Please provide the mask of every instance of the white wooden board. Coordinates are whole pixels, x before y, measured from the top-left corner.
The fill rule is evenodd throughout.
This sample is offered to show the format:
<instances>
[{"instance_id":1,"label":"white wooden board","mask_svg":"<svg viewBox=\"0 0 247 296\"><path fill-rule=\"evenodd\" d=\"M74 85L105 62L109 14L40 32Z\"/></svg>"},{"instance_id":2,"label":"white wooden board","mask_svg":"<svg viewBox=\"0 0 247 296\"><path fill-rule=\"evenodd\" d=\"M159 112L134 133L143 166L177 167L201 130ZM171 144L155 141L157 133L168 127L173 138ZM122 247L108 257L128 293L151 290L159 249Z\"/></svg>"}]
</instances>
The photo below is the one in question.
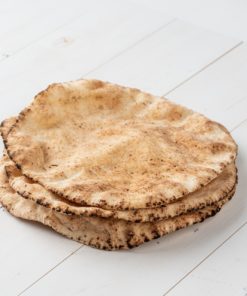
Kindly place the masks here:
<instances>
[{"instance_id":1,"label":"white wooden board","mask_svg":"<svg viewBox=\"0 0 247 296\"><path fill-rule=\"evenodd\" d=\"M186 104L187 106L205 114L213 119L221 122L231 129L235 127L241 122L247 118L247 85L246 81L247 71L247 45L243 44L212 65L192 79L167 95L168 98L182 104Z\"/></svg>"},{"instance_id":2,"label":"white wooden board","mask_svg":"<svg viewBox=\"0 0 247 296\"><path fill-rule=\"evenodd\" d=\"M141 23L140 30L146 33L154 27L150 21L154 15L148 8L142 7L128 0L124 1L103 0L105 1L92 0L88 1L84 0L66 0L40 1L33 5L31 0L26 0L23 2L17 2L16 5L11 5L7 8L0 10L0 36L1 40L0 47L0 60L9 57L39 40L56 32L64 32L55 42L58 45L70 45L80 38L80 34L84 35L87 33L91 35L91 42L94 36L103 41L101 45L101 50L104 50L105 44L108 40L104 40L104 35L100 34L100 30L108 31L109 25L118 34L122 32L127 32L131 35L131 31L127 26L132 24L134 27ZM162 25L164 25L169 17L164 13L155 13L158 23L163 17ZM18 13L22 7L27 7L27 12ZM84 48L88 46L88 40L83 43ZM66 36L67 32L76 36ZM88 31L92 23L94 24L89 33ZM120 40L116 40L116 42L121 44ZM11 24L6 26L7 22ZM136 33L134 28L133 33Z\"/></svg>"},{"instance_id":3,"label":"white wooden board","mask_svg":"<svg viewBox=\"0 0 247 296\"><path fill-rule=\"evenodd\" d=\"M207 260L203 263L195 270L183 281L178 284L168 295L171 296L180 296L184 295L184 291L192 296L202 295L200 296L217 295L222 295L222 291L224 291L224 296L243 296L247 295L247 251L246 253L247 245L247 225L246 225L240 230L228 241Z\"/></svg>"},{"instance_id":4,"label":"white wooden board","mask_svg":"<svg viewBox=\"0 0 247 296\"><path fill-rule=\"evenodd\" d=\"M23 1L19 1L14 3L9 3L7 7L1 7L0 14L0 36L1 40L0 47L0 60L8 58L20 50L28 46L42 37L51 32L56 30L77 18L82 17L86 14L88 10L92 10L95 1L93 0L85 2L83 6L81 1L77 0L71 0L70 5L68 5L68 1L61 0L63 1L54 0L49 2L47 1L41 1L37 2L37 5L32 5L32 1L27 0ZM19 13L24 7L26 7L26 12Z\"/></svg>"},{"instance_id":5,"label":"white wooden board","mask_svg":"<svg viewBox=\"0 0 247 296\"><path fill-rule=\"evenodd\" d=\"M64 238L45 227L36 223L30 223L14 218L10 215L2 208L0 208L0 267L0 295L8 296L17 295L22 290L53 267L60 262L73 251L81 245L77 243Z\"/></svg>"},{"instance_id":6,"label":"white wooden board","mask_svg":"<svg viewBox=\"0 0 247 296\"><path fill-rule=\"evenodd\" d=\"M207 65L229 50L236 46L239 42L234 39L226 39L222 36L206 30L201 29L183 21L178 20L171 23L166 27L129 50L103 67L91 73L88 77L96 77L100 79L113 81L113 82L140 88L153 93L160 95L169 91Z\"/></svg>"},{"instance_id":7,"label":"white wooden board","mask_svg":"<svg viewBox=\"0 0 247 296\"><path fill-rule=\"evenodd\" d=\"M15 114L27 104L36 93L52 82L83 77L94 77L140 88L158 94L166 94L170 98L205 113L211 117L222 122L230 128L240 147L238 163L240 180L236 197L224 209L220 214L202 224L191 227L127 252L104 252L92 249L64 238L43 227L15 219L0 208L0 284L3 295L116 295L159 295L175 293L181 283L185 296L191 291L186 284L190 285L190 272L204 275L203 267L213 254L220 254L221 244L231 236L247 219L247 203L245 198L247 171L247 155L245 149L247 145L246 82L247 71L246 62L247 52L246 45L241 45L239 40L221 35L195 26L168 15L165 10L145 5L135 0L119 1L108 0L104 1L61 1L56 9L56 0L52 4L46 0L33 5L31 0L24 0L23 5L29 5L30 9L25 12L21 4L15 0L0 0L0 60L0 120ZM211 282L209 290L212 296L226 293L221 284L214 292L215 284ZM216 273L222 270L223 253L217 256ZM244 276L234 282L234 291L238 292L236 285L243 285ZM46 18L42 18L41 14L51 5ZM227 279L232 276L234 271L228 270L225 274ZM245 247L246 241L244 235L240 233L240 239ZM245 270L242 264L236 264L236 269ZM53 19L53 9L57 10ZM198 286L204 287L199 280ZM233 238L228 241L230 247ZM229 255L229 264L233 263Z\"/></svg>"},{"instance_id":8,"label":"white wooden board","mask_svg":"<svg viewBox=\"0 0 247 296\"><path fill-rule=\"evenodd\" d=\"M160 12L161 11L168 13L186 21L193 23L195 25L203 27L225 35L245 40L247 40L247 20L246 16L247 8L247 2L244 0L188 0L185 1L181 0L131 0L135 3Z\"/></svg>"}]
</instances>

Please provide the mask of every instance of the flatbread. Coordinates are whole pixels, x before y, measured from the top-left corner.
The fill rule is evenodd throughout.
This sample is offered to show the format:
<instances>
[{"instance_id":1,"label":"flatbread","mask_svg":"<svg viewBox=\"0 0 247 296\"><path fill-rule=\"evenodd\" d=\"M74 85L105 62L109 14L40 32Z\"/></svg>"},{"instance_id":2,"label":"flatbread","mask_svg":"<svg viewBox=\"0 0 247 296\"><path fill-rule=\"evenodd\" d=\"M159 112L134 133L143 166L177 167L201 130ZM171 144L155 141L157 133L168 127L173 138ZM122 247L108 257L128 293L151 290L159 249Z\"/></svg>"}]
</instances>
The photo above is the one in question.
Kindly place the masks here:
<instances>
[{"instance_id":1,"label":"flatbread","mask_svg":"<svg viewBox=\"0 0 247 296\"><path fill-rule=\"evenodd\" d=\"M188 194L193 192L206 185L218 176L225 168L229 164L233 162L236 156L237 147L229 132L219 124L211 121L204 116L162 98L153 96L135 89L127 88L96 80L81 80L73 82L51 85L44 91L37 95L33 103L18 116L18 120L11 130L7 137L3 137L8 154L20 169L24 175L41 184L47 189L72 202L84 206L96 206L101 208L122 210L160 207L175 201Z\"/></svg>"},{"instance_id":2,"label":"flatbread","mask_svg":"<svg viewBox=\"0 0 247 296\"><path fill-rule=\"evenodd\" d=\"M5 167L9 180L10 186L23 197L32 200L38 204L69 215L96 216L108 218L122 219L127 221L138 222L156 221L177 216L185 213L204 208L205 206L209 206L220 200L224 199L225 195L231 191L234 187L236 182L236 169L234 163L230 164L223 172L222 174L206 186L195 192L190 194L175 202L159 208L155 208L131 210L119 211L107 210L96 207L87 207L78 205L70 202L46 189L41 185L34 182L21 174L21 171L16 168L12 161L8 160L8 164L6 163Z\"/></svg>"},{"instance_id":3,"label":"flatbread","mask_svg":"<svg viewBox=\"0 0 247 296\"><path fill-rule=\"evenodd\" d=\"M120 211L105 210L97 207L86 207L71 203L46 189L41 185L22 175L21 171L17 169L13 162L7 157L5 157L4 165L7 173L10 185L18 194L39 204L52 209L56 211L71 215L94 216L98 216L108 218L122 219L127 221L138 222L156 221L173 217L192 211L201 209L223 199L227 193L231 191L235 185L237 175L234 163L230 164L223 172L220 176L215 179L205 187L191 194L176 202L172 203L160 208L143 209ZM16 118L7 119L2 126L2 133L7 134L16 121Z\"/></svg>"},{"instance_id":4,"label":"flatbread","mask_svg":"<svg viewBox=\"0 0 247 296\"><path fill-rule=\"evenodd\" d=\"M151 240L180 229L202 221L207 218L214 215L220 210L224 203L228 201L234 193L235 189L225 197L222 201L218 202L214 205L192 213L186 214L166 220L162 220L158 222L133 223L122 220L100 218L98 217L89 217L71 216L59 213L48 208L41 206L30 200L25 199L13 191L9 184L4 168L4 164L0 164L0 201L5 208L14 216L25 219L39 222L52 228L59 233L65 236L82 243L88 245L101 249L109 250L124 249L135 247L147 241Z\"/></svg>"}]
</instances>

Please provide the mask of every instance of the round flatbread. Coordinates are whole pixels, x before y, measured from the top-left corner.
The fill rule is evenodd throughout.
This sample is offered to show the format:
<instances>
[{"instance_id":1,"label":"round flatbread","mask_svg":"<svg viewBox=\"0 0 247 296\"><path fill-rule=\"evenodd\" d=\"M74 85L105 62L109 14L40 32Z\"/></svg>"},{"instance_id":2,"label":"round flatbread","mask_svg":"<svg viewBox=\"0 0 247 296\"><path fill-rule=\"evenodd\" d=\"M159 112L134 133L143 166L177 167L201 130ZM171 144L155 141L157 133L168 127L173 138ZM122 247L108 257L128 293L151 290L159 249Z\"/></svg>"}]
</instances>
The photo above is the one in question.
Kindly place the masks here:
<instances>
[{"instance_id":1,"label":"round flatbread","mask_svg":"<svg viewBox=\"0 0 247 296\"><path fill-rule=\"evenodd\" d=\"M59 213L48 208L41 206L30 200L25 199L16 193L10 186L4 169L4 165L0 164L0 201L5 208L14 216L25 219L39 222L52 228L59 233L84 244L92 246L101 249L109 250L124 249L135 247L145 242L199 222L217 213L221 208L225 202L229 200L234 193L234 188L222 201L218 202L211 206L192 213L186 214L173 218L156 222L134 223L121 220L100 218L98 217L89 217L71 216Z\"/></svg>"},{"instance_id":2,"label":"round flatbread","mask_svg":"<svg viewBox=\"0 0 247 296\"><path fill-rule=\"evenodd\" d=\"M173 217L189 212L201 209L223 199L227 193L231 191L235 185L237 176L236 169L234 163L230 164L222 173L222 174L206 186L197 191L186 196L180 200L162 207L158 208L143 209L120 211L105 210L97 207L87 207L78 205L68 201L46 189L41 185L24 176L19 169L17 169L13 162L6 156L5 159L5 169L7 173L10 185L18 194L39 204L52 209L56 211L71 215L96 216L107 218L123 219L124 220L134 222L148 222L156 221ZM16 121L16 118L10 118L2 123L2 134L7 135L9 131Z\"/></svg>"},{"instance_id":3,"label":"round flatbread","mask_svg":"<svg viewBox=\"0 0 247 296\"><path fill-rule=\"evenodd\" d=\"M223 199L234 187L236 182L236 169L234 163L227 166L227 167L219 176L206 186L197 191L190 194L175 202L159 208L154 208L130 210L120 211L122 210L107 210L96 207L87 207L78 205L68 201L46 189L38 183L36 183L21 174L21 171L16 168L12 161L8 161L5 167L9 180L10 185L18 194L39 204L52 209L56 211L70 215L93 216L108 218L122 219L127 221L138 222L156 221L177 216L189 212L201 209Z\"/></svg>"},{"instance_id":4,"label":"round flatbread","mask_svg":"<svg viewBox=\"0 0 247 296\"><path fill-rule=\"evenodd\" d=\"M52 85L44 91L37 95L31 106L22 112L4 141L9 156L21 170L24 175L41 184L47 189L74 203L85 206L95 206L107 209L121 210L160 207L175 201L188 194L193 192L206 185L218 176L228 164L233 162L236 156L236 145L228 131L219 124L211 121L204 116L170 102L162 98L153 96L135 89L127 88L96 80L81 80L73 82Z\"/></svg>"}]
</instances>

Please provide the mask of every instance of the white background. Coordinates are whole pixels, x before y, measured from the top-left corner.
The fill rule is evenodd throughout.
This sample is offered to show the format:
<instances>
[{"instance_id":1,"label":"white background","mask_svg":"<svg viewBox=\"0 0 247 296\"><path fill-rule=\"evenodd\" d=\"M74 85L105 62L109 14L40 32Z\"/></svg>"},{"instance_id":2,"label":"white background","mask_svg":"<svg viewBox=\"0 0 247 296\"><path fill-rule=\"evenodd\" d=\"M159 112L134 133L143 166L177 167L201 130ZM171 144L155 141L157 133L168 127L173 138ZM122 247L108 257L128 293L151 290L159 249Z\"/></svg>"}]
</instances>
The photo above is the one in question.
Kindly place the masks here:
<instances>
[{"instance_id":1,"label":"white background","mask_svg":"<svg viewBox=\"0 0 247 296\"><path fill-rule=\"evenodd\" d=\"M4 209L0 208L0 295L44 295L75 296L120 295L219 296L242 296L247 295L247 155L247 47L247 0L127 0L123 1L101 0L44 0L40 1L24 0L0 0L0 120L16 114L31 101L33 96L50 83L88 77L93 77L139 88L160 95L164 95L174 101L185 105L223 123L231 131L239 146L238 166L239 172L239 185L234 199L216 216L202 223L146 244L130 251L108 252L93 249L67 239L40 225L19 220L9 215Z\"/></svg>"}]
</instances>

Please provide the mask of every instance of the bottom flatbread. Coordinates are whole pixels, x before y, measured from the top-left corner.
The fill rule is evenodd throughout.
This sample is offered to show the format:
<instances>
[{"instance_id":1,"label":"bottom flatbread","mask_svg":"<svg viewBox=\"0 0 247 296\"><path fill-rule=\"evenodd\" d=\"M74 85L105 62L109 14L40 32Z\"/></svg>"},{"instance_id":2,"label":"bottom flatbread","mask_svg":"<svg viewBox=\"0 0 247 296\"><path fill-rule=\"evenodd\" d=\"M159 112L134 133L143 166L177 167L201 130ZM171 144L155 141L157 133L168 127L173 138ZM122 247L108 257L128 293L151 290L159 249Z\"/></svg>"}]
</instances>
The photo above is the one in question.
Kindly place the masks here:
<instances>
[{"instance_id":1,"label":"bottom flatbread","mask_svg":"<svg viewBox=\"0 0 247 296\"><path fill-rule=\"evenodd\" d=\"M101 249L109 250L124 249L135 247L145 242L159 237L202 221L216 214L227 201L231 198L235 191L235 188L220 201L212 205L191 213L181 215L176 217L155 222L145 222L141 223L129 222L123 220L109 219L97 217L91 217L71 216L59 213L49 208L41 206L30 200L25 199L14 191L10 186L3 165L0 165L0 201L5 208L14 216L25 219L39 222L52 228L59 233L76 241Z\"/></svg>"}]
</instances>

